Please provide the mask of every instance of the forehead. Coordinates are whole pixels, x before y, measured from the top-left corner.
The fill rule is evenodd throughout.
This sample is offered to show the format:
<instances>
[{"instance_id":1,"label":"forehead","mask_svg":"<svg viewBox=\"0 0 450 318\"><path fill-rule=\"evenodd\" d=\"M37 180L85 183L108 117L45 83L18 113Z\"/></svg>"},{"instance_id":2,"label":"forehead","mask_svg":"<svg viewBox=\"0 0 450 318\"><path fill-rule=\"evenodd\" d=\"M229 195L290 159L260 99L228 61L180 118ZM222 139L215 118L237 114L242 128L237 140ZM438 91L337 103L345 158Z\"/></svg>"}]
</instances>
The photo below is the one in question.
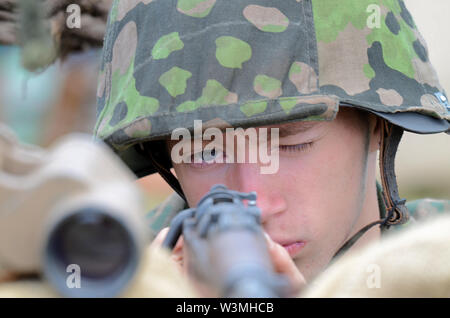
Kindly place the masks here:
<instances>
[{"instance_id":1,"label":"forehead","mask_svg":"<svg viewBox=\"0 0 450 318\"><path fill-rule=\"evenodd\" d=\"M357 109L346 107L340 107L336 117L332 120L310 121L312 120L289 122L291 123L278 124L255 127L258 129L267 128L270 133L270 128L278 128L280 138L292 135L310 132L311 131L316 131L323 128L338 127L344 127L360 128L362 125L367 127L367 120L368 118L366 113Z\"/></svg>"},{"instance_id":2,"label":"forehead","mask_svg":"<svg viewBox=\"0 0 450 318\"><path fill-rule=\"evenodd\" d=\"M304 134L306 135L317 132L329 131L333 127L350 127L354 130L353 128L360 128L363 121L365 127L366 125L367 118L364 113L356 109L345 107L341 107L336 117L332 120L301 120L287 123L283 123L261 126L252 126L244 128L242 127L233 127L229 126L220 128L213 125L204 128L202 132L202 136L208 128L219 129L224 135L230 128L232 134L232 130L241 129L245 131L254 129L258 134L261 129L266 129L268 138L271 136L272 129L278 129L278 137L281 138L299 134ZM177 141L169 140L169 144L178 142Z\"/></svg>"},{"instance_id":3,"label":"forehead","mask_svg":"<svg viewBox=\"0 0 450 318\"><path fill-rule=\"evenodd\" d=\"M319 121L298 121L300 122L286 123L287 124L274 125L259 127L258 128L258 129L262 128L266 128L270 131L272 129L279 129L279 136L280 138L288 136L306 132L311 130L317 127L323 126L325 122Z\"/></svg>"}]
</instances>

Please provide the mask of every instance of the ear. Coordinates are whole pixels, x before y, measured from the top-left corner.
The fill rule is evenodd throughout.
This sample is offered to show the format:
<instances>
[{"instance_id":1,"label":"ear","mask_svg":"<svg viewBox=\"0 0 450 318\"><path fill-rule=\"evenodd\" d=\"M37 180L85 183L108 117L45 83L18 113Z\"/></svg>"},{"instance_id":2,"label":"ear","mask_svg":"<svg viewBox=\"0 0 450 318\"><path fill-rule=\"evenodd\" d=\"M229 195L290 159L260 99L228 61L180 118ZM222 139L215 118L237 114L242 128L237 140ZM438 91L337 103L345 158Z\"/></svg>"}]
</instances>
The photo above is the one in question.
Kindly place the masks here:
<instances>
[{"instance_id":1,"label":"ear","mask_svg":"<svg viewBox=\"0 0 450 318\"><path fill-rule=\"evenodd\" d=\"M379 117L372 114L369 114L369 126L370 142L369 151L372 152L378 151L380 149L381 139L381 126L383 123L383 119L379 118Z\"/></svg>"}]
</instances>

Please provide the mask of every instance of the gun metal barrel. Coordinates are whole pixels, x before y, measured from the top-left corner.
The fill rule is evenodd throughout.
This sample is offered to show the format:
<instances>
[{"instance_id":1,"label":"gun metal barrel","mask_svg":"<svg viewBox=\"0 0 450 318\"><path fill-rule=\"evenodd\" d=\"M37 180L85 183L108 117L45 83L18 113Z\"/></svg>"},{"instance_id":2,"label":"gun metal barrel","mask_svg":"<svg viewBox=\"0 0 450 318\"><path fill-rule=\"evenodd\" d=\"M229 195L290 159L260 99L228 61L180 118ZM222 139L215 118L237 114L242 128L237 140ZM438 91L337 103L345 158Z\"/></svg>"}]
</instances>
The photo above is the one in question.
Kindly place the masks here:
<instances>
[{"instance_id":1,"label":"gun metal barrel","mask_svg":"<svg viewBox=\"0 0 450 318\"><path fill-rule=\"evenodd\" d=\"M281 279L274 271L264 238L262 232L257 230L239 229L227 230L216 234L214 238L210 243L212 266L215 270L216 277L220 278L219 286L222 286L223 297L242 298L271 298L283 296L284 292L283 288L279 288L282 284Z\"/></svg>"}]
</instances>

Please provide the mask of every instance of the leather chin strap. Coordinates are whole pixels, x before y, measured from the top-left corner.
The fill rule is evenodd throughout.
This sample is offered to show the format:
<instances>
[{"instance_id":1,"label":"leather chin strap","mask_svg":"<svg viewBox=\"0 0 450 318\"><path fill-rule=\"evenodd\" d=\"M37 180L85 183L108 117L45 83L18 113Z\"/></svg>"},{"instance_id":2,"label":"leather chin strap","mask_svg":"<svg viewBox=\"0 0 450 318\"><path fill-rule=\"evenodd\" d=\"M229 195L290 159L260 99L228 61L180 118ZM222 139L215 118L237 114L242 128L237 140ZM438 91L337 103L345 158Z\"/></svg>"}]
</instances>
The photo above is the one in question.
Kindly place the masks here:
<instances>
[{"instance_id":1,"label":"leather chin strap","mask_svg":"<svg viewBox=\"0 0 450 318\"><path fill-rule=\"evenodd\" d=\"M155 157L154 152L147 146L149 145L142 145L141 143L141 150L145 152L152 165L161 176L172 188L186 203L187 201L183 192L180 184L176 177L171 173L170 169L169 169L165 167L161 164L159 159Z\"/></svg>"},{"instance_id":2,"label":"leather chin strap","mask_svg":"<svg viewBox=\"0 0 450 318\"><path fill-rule=\"evenodd\" d=\"M353 246L358 239L372 227L379 224L381 229L385 228L387 229L392 225L398 225L406 223L409 218L409 213L405 205L406 200L399 198L397 182L395 172L395 158L399 143L404 132L403 128L394 125L384 120L382 124L380 152L380 172L383 189L383 199L387 214L384 218L369 224L364 227L344 243L342 247L337 251L333 257L334 260L341 256Z\"/></svg>"}]
</instances>

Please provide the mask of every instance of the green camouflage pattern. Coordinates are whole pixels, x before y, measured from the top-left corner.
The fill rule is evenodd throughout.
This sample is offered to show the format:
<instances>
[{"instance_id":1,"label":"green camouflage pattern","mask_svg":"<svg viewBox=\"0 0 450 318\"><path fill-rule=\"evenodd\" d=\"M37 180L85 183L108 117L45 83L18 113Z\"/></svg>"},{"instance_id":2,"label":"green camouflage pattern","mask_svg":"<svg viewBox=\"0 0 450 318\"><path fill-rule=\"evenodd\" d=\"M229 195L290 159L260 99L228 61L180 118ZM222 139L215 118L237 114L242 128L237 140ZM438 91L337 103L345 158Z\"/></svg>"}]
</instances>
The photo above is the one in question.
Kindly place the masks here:
<instances>
[{"instance_id":1,"label":"green camouflage pattern","mask_svg":"<svg viewBox=\"0 0 450 318\"><path fill-rule=\"evenodd\" d=\"M450 200L425 199L420 199L422 200L418 200L412 201L407 203L408 210L410 211L410 214L416 221L428 219L442 214L450 214Z\"/></svg>"},{"instance_id":2,"label":"green camouflage pattern","mask_svg":"<svg viewBox=\"0 0 450 318\"><path fill-rule=\"evenodd\" d=\"M245 127L280 123L298 120L333 120L341 104L386 113L415 112L450 121L450 105L437 97L445 95L429 60L427 47L403 1L393 0L263 0L259 1L243 0L115 0L109 19L98 89L98 104L95 136L110 145L134 171L138 169L139 159L130 151L136 143L166 138L175 129L181 127L192 129L194 120L201 119L206 127Z\"/></svg>"},{"instance_id":3,"label":"green camouflage pattern","mask_svg":"<svg viewBox=\"0 0 450 318\"><path fill-rule=\"evenodd\" d=\"M172 220L179 212L183 210L188 208L186 203L177 193L173 193L164 200L164 201L155 208L148 212L146 216L147 222L153 234L156 234L164 228L169 227Z\"/></svg>"}]
</instances>

